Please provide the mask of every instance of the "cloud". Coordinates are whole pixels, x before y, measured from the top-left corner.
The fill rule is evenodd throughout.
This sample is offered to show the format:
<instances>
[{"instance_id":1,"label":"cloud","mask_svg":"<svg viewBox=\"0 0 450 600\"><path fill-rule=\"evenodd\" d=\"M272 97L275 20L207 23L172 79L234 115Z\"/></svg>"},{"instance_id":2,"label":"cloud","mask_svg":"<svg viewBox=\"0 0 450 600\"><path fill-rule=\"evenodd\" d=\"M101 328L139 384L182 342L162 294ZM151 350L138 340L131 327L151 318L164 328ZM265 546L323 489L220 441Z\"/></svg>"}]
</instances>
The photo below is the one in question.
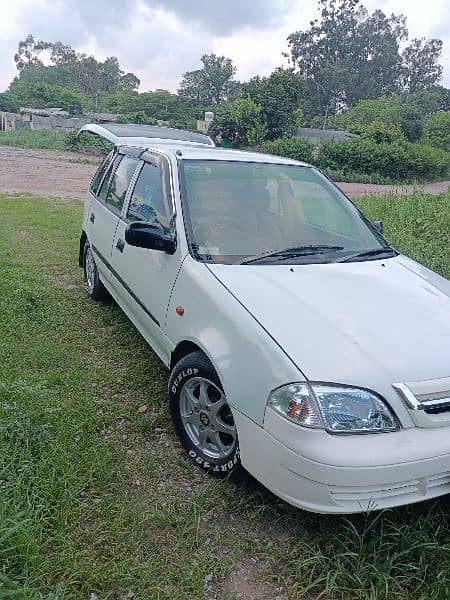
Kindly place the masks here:
<instances>
[{"instance_id":1,"label":"cloud","mask_svg":"<svg viewBox=\"0 0 450 600\"><path fill-rule=\"evenodd\" d=\"M5 88L16 73L13 57L18 42L31 32L39 39L68 43L77 49L102 59L112 55L117 56L123 69L134 72L142 81L141 90L163 87L175 90L184 72L201 67L200 58L203 53L215 52L232 58L238 70L237 77L244 80L258 73L266 74L285 61L281 53L287 50L286 37L290 32L307 28L311 19L317 14L317 3L294 0L17 0L3 3L0 25L0 53L4 59L0 68L0 89ZM450 5L447 0L434 0L425 15L421 5L407 0L361 0L370 11L380 7L386 13L407 14L410 37L438 37L443 39L444 84L450 84L450 26Z\"/></svg>"},{"instance_id":2,"label":"cloud","mask_svg":"<svg viewBox=\"0 0 450 600\"><path fill-rule=\"evenodd\" d=\"M183 21L204 27L206 33L224 36L249 26L256 29L275 27L281 24L286 16L295 5L295 0L220 0L216 1L206 0L145 0L149 6L158 6L175 15Z\"/></svg>"}]
</instances>

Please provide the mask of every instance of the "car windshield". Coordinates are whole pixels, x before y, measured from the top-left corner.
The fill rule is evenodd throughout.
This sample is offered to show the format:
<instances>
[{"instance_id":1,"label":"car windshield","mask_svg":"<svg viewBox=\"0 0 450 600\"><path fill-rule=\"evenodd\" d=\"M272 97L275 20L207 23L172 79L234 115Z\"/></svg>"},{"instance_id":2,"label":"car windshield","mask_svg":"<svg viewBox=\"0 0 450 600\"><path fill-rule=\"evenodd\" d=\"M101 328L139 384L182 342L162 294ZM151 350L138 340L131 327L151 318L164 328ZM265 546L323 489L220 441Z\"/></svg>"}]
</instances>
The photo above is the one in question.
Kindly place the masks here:
<instances>
[{"instance_id":1,"label":"car windshield","mask_svg":"<svg viewBox=\"0 0 450 600\"><path fill-rule=\"evenodd\" d=\"M328 262L349 257L360 260L372 260L392 251L378 232L367 223L353 204L325 177L312 167L254 162L207 160L182 160L183 206L187 232L193 253L200 260L219 263L295 263Z\"/></svg>"}]
</instances>

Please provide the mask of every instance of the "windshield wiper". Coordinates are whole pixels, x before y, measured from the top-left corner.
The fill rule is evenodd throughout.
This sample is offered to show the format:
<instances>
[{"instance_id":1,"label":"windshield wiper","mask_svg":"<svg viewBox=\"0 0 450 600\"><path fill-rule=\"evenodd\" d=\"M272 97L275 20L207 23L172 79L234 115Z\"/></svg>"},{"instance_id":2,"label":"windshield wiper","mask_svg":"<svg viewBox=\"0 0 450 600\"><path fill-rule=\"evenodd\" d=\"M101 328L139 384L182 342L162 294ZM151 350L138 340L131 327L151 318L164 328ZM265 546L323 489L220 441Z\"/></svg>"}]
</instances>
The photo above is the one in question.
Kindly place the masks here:
<instances>
[{"instance_id":1,"label":"windshield wiper","mask_svg":"<svg viewBox=\"0 0 450 600\"><path fill-rule=\"evenodd\" d=\"M300 256L312 255L335 251L344 250L344 246L320 245L304 245L306 246L292 247L280 250L270 251L262 253L241 260L236 264L247 264L268 258L273 257L284 259L294 258Z\"/></svg>"},{"instance_id":2,"label":"windshield wiper","mask_svg":"<svg viewBox=\"0 0 450 600\"><path fill-rule=\"evenodd\" d=\"M368 250L355 252L349 255L343 257L339 257L331 262L337 263L350 261L355 258L375 256L388 253L394 255L395 255L395 251L389 247L373 249Z\"/></svg>"}]
</instances>

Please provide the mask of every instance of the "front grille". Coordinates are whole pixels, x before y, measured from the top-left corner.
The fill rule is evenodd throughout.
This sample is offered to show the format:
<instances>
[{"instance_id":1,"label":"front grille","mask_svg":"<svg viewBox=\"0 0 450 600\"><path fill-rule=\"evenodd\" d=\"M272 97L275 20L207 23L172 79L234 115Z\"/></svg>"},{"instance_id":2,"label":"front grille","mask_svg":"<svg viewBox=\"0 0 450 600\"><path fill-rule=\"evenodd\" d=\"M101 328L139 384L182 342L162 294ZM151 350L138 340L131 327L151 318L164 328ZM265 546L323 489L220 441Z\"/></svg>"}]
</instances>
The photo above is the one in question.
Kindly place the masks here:
<instances>
[{"instance_id":1,"label":"front grille","mask_svg":"<svg viewBox=\"0 0 450 600\"><path fill-rule=\"evenodd\" d=\"M426 395L417 395L416 397L424 411L429 414L436 414L450 411L450 397L446 394Z\"/></svg>"},{"instance_id":2,"label":"front grille","mask_svg":"<svg viewBox=\"0 0 450 600\"><path fill-rule=\"evenodd\" d=\"M424 408L424 411L428 414L440 414L445 413L450 411L450 400L446 403L441 405Z\"/></svg>"},{"instance_id":3,"label":"front grille","mask_svg":"<svg viewBox=\"0 0 450 600\"><path fill-rule=\"evenodd\" d=\"M450 492L450 470L429 476L387 484L360 486L329 486L330 494L336 503L353 511L357 506L363 510L373 510L384 507L411 503L442 495Z\"/></svg>"},{"instance_id":4,"label":"front grille","mask_svg":"<svg viewBox=\"0 0 450 600\"><path fill-rule=\"evenodd\" d=\"M393 386L397 391L408 409L413 420L418 427L429 427L450 425L450 378L443 379L406 383L394 383Z\"/></svg>"}]
</instances>

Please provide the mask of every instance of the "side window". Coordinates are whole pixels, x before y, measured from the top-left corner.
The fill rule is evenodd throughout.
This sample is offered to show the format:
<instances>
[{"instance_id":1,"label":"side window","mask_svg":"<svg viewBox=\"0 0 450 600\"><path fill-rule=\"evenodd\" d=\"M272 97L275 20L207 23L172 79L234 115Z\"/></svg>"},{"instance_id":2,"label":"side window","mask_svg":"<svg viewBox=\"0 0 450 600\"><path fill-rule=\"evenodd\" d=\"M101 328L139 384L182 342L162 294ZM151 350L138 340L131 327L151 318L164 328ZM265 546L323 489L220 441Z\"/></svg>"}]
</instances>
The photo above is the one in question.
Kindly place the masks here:
<instances>
[{"instance_id":1,"label":"side window","mask_svg":"<svg viewBox=\"0 0 450 600\"><path fill-rule=\"evenodd\" d=\"M110 163L108 167L107 171L97 195L101 199L105 202L107 196L110 183L113 175L122 158L122 155L117 154Z\"/></svg>"},{"instance_id":2,"label":"side window","mask_svg":"<svg viewBox=\"0 0 450 600\"><path fill-rule=\"evenodd\" d=\"M164 227L168 226L168 221L167 211L164 199L163 183L161 169L155 164L145 162L135 185L130 201L127 218L132 221L141 221L158 222Z\"/></svg>"},{"instance_id":3,"label":"side window","mask_svg":"<svg viewBox=\"0 0 450 600\"><path fill-rule=\"evenodd\" d=\"M124 155L120 161L111 179L105 202L111 205L119 212L121 211L125 198L128 187L135 170L138 163L137 159Z\"/></svg>"},{"instance_id":4,"label":"side window","mask_svg":"<svg viewBox=\"0 0 450 600\"><path fill-rule=\"evenodd\" d=\"M100 164L92 180L90 185L90 189L93 194L96 194L101 181L105 172L106 171L112 157L112 153L109 153L105 158Z\"/></svg>"}]
</instances>

